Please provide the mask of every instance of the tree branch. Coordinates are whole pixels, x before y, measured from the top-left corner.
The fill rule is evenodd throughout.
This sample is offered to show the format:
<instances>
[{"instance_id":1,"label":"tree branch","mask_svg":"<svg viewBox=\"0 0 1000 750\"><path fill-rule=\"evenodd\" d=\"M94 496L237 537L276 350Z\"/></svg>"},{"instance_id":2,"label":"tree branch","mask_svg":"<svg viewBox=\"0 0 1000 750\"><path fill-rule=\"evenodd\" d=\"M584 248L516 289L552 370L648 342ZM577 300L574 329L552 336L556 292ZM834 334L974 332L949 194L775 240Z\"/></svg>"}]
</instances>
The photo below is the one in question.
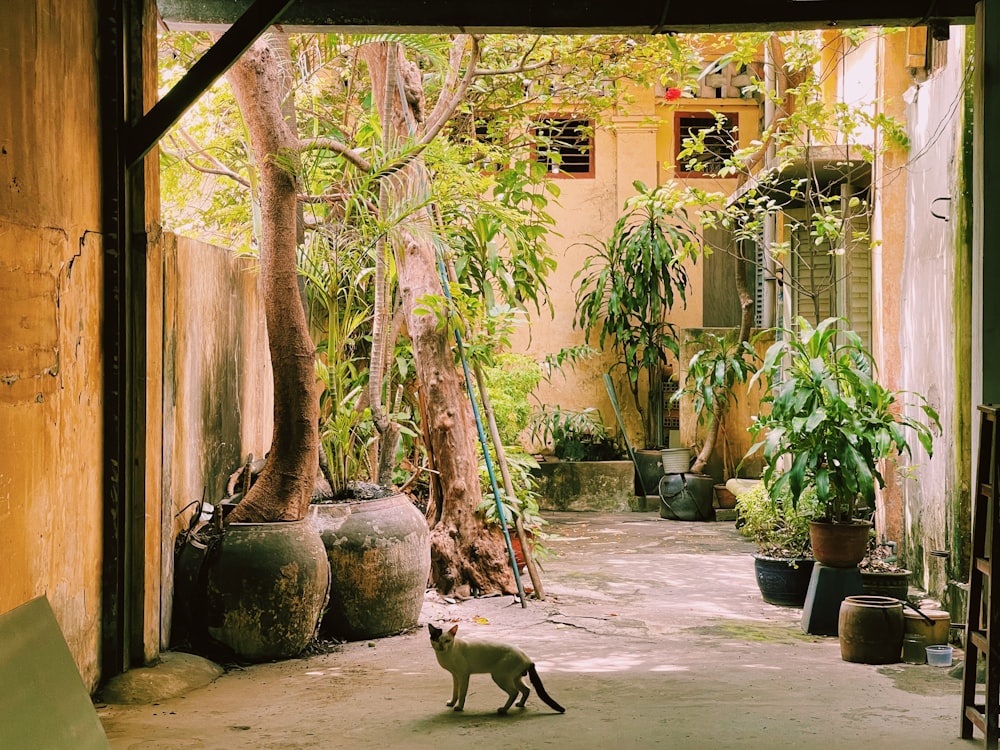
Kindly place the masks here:
<instances>
[{"instance_id":1,"label":"tree branch","mask_svg":"<svg viewBox=\"0 0 1000 750\"><path fill-rule=\"evenodd\" d=\"M299 150L304 152L310 150L328 150L342 156L348 161L360 169L365 172L370 172L372 167L370 163L356 151L344 144L332 138L316 138L312 139L299 140Z\"/></svg>"},{"instance_id":2,"label":"tree branch","mask_svg":"<svg viewBox=\"0 0 1000 750\"><path fill-rule=\"evenodd\" d=\"M194 170L200 173L228 177L242 186L249 189L251 186L249 181L241 175L227 167L214 157L207 154L205 150L200 148L183 130L179 129L187 141L198 150L191 154L184 154L170 151L161 145L161 149L168 155L183 161ZM211 167L199 165L193 159L194 155L199 155L210 163Z\"/></svg>"},{"instance_id":3,"label":"tree branch","mask_svg":"<svg viewBox=\"0 0 1000 750\"><path fill-rule=\"evenodd\" d=\"M419 143L422 148L428 145L437 135L444 125L452 116L465 97L468 89L475 77L475 70L480 54L479 38L471 34L468 38L471 42L470 58L466 69L466 73L449 98L446 99L444 93L438 101L432 114L428 119L428 125ZM452 69L457 71L457 59ZM458 57L453 46L453 57Z\"/></svg>"}]
</instances>

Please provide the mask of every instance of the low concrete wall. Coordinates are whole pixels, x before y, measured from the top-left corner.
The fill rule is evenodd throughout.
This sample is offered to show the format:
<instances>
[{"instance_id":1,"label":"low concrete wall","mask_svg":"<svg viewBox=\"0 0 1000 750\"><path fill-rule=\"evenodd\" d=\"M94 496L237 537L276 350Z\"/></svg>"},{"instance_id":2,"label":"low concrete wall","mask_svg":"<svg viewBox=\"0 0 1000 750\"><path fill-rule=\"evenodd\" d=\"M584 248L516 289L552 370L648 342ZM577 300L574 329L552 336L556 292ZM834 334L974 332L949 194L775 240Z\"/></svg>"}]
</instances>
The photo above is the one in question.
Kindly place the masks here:
<instances>
[{"instance_id":1,"label":"low concrete wall","mask_svg":"<svg viewBox=\"0 0 1000 750\"><path fill-rule=\"evenodd\" d=\"M644 509L644 498L636 498L634 490L634 466L629 460L576 462L562 461L552 458L541 463L537 475L539 479L537 488L539 509L554 511L597 511L614 512Z\"/></svg>"}]
</instances>

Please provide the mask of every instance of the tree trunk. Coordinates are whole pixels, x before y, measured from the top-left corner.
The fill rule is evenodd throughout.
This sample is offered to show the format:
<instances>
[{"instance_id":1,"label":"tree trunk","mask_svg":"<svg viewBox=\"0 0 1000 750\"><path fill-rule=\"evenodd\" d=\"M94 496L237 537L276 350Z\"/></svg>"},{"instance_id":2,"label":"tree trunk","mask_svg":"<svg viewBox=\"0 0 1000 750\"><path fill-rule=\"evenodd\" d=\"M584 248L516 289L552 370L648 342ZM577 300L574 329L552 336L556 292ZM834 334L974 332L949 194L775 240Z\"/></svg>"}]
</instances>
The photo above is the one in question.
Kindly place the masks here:
<instances>
[{"instance_id":1,"label":"tree trunk","mask_svg":"<svg viewBox=\"0 0 1000 750\"><path fill-rule=\"evenodd\" d=\"M230 521L264 522L302 519L306 515L316 477L318 457L318 407L314 370L314 349L299 296L296 250L297 211L296 176L298 139L285 121L281 104L288 90L277 55L266 37L257 41L226 74L241 110L249 134L254 164L258 174L257 187L261 215L260 274L274 384L274 432L266 464L255 484L230 515Z\"/></svg>"},{"instance_id":2,"label":"tree trunk","mask_svg":"<svg viewBox=\"0 0 1000 750\"><path fill-rule=\"evenodd\" d=\"M464 595L515 591L514 578L507 561L501 530L487 525L475 508L482 499L471 406L455 363L448 331L437 329L435 315L414 315L414 310L425 295L443 296L443 288L426 210L410 218L411 226L425 224L417 231L401 231L394 248L403 308L415 358L415 366L423 395L425 431L429 438L428 448L439 476L440 506L433 508L431 535L431 579L441 593ZM369 69L373 93L389 146L415 142L423 124L424 98L419 70L405 58L398 43L366 44L361 53ZM427 192L427 177L422 158L418 157L392 178L391 196L400 201Z\"/></svg>"}]
</instances>

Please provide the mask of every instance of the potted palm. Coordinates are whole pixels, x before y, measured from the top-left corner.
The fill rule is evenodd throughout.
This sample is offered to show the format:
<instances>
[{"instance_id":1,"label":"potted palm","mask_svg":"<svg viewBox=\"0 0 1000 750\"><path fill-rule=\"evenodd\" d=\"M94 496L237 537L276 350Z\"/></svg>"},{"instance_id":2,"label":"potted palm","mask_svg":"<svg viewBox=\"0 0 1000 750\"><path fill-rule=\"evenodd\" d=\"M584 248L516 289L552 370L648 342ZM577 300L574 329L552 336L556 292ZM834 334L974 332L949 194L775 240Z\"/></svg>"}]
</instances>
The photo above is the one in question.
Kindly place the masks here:
<instances>
[{"instance_id":1,"label":"potted palm","mask_svg":"<svg viewBox=\"0 0 1000 750\"><path fill-rule=\"evenodd\" d=\"M757 545L757 551L753 554L756 580L765 602L782 606L803 607L814 562L811 552L809 522L817 512L816 491L808 488L797 501L793 503L790 491L782 489L774 499L765 484L761 482L737 497L738 531Z\"/></svg>"},{"instance_id":2,"label":"potted palm","mask_svg":"<svg viewBox=\"0 0 1000 750\"><path fill-rule=\"evenodd\" d=\"M614 345L627 372L629 385L637 410L643 416L645 445L649 448L665 447L663 429L663 375L669 363L668 355L677 356L678 348L674 327L666 318L678 298L684 304L688 284L687 261L696 259L699 251L698 234L687 214L688 207L697 202L697 196L670 184L650 188L638 181L632 184L638 193L629 199L609 238L586 244L591 252L574 278L577 283L575 326L583 330L588 341L596 332L601 349L607 341ZM644 371L647 383L645 404L640 401L640 376Z\"/></svg>"},{"instance_id":3,"label":"potted palm","mask_svg":"<svg viewBox=\"0 0 1000 750\"><path fill-rule=\"evenodd\" d=\"M705 438L690 469L692 473L698 474L703 472L716 450L720 433L727 411L736 398L735 389L737 385L746 383L756 369L757 355L751 343L740 339L738 329L732 329L720 334L702 330L689 341L696 349L687 364L683 388L677 391L672 398L675 402L687 397L697 418L698 426L704 428ZM732 477L736 472L726 459L727 453L723 445L723 473ZM720 503L720 507L733 507L725 504Z\"/></svg>"},{"instance_id":4,"label":"potted palm","mask_svg":"<svg viewBox=\"0 0 1000 750\"><path fill-rule=\"evenodd\" d=\"M762 367L751 380L751 386L759 376L765 378L765 395L761 402L771 405L768 413L757 416L750 428L755 442L748 453L762 449L765 462L763 478L776 501L787 487L796 503L807 486L815 487L822 517L810 522L811 545L816 560L832 567L854 567L866 556L871 521L858 516L874 508L875 486L885 486L879 463L884 459L902 454L911 455L909 436L915 436L928 455L932 454L933 427L941 429L937 414L920 394L889 390L875 381L875 363L857 333L846 329L842 318L827 318L815 327L798 317L796 330L779 330L776 342L767 350ZM909 415L921 411L929 425ZM787 470L780 472L781 464L788 463Z\"/></svg>"}]
</instances>

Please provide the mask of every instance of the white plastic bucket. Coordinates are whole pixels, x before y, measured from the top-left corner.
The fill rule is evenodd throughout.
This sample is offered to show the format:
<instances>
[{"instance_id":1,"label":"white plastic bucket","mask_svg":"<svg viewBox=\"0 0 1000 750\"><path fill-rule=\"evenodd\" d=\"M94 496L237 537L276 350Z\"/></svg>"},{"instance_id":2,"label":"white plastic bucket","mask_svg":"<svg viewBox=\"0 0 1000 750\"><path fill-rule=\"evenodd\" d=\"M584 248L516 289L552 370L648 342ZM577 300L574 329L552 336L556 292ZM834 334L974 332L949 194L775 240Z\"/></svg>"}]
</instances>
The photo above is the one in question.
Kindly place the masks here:
<instances>
[{"instance_id":1,"label":"white plastic bucket","mask_svg":"<svg viewBox=\"0 0 1000 750\"><path fill-rule=\"evenodd\" d=\"M690 450L686 448L661 449L661 461L663 468L665 474L675 474L686 473L690 471L691 455Z\"/></svg>"}]
</instances>

